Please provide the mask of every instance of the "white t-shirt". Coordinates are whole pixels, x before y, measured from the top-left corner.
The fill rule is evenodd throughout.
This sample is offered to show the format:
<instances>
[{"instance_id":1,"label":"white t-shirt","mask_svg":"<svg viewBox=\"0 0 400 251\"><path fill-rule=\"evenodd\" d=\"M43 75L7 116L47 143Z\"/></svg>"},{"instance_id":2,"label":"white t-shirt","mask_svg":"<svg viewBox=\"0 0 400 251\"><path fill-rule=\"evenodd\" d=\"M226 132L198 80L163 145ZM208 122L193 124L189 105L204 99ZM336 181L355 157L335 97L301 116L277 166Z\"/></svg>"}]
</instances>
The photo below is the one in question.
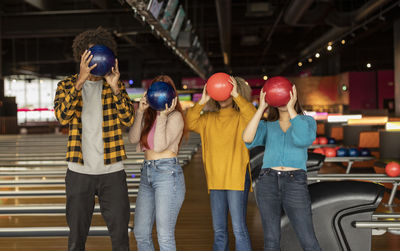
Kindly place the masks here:
<instances>
[{"instance_id":1,"label":"white t-shirt","mask_svg":"<svg viewBox=\"0 0 400 251\"><path fill-rule=\"evenodd\" d=\"M119 162L108 165L104 165L104 149L102 133L103 112L102 105L102 94L103 80L95 81L91 81L87 80L82 87L82 97L83 103L81 119L82 123L82 152L84 165L73 162L68 162L68 168L72 171L85 174L97 175L110 173L119 171L124 169L123 162Z\"/></svg>"}]
</instances>

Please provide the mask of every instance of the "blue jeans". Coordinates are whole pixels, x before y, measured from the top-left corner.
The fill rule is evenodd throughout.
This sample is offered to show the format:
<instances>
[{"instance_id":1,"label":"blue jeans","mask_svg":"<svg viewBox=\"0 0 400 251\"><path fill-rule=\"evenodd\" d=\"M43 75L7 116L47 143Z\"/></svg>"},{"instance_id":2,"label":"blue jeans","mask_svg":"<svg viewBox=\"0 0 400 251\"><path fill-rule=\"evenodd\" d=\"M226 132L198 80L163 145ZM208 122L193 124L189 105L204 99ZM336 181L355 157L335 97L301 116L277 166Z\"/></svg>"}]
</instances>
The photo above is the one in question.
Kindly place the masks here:
<instances>
[{"instance_id":1,"label":"blue jeans","mask_svg":"<svg viewBox=\"0 0 400 251\"><path fill-rule=\"evenodd\" d=\"M228 237L228 209L230 213L235 240L236 251L246 251L251 250L251 243L246 222L247 204L250 181L249 175L247 172L245 179L245 187L244 191L226 190L210 190L210 198L212 215L214 234L214 238L213 251L229 251L228 244L229 244Z\"/></svg>"},{"instance_id":2,"label":"blue jeans","mask_svg":"<svg viewBox=\"0 0 400 251\"><path fill-rule=\"evenodd\" d=\"M262 219L262 223L264 234L264 251L280 251L280 230L282 207L289 219L300 241L303 250L310 251L321 251L320 247L315 235L312 219L311 204L307 183L307 176L305 170L285 171L278 171L268 168L261 170L260 174L255 186L255 191L256 199Z\"/></svg>"},{"instance_id":3,"label":"blue jeans","mask_svg":"<svg viewBox=\"0 0 400 251\"><path fill-rule=\"evenodd\" d=\"M137 242L138 251L153 251L154 247L152 239L152 231L154 220L156 220L157 234L159 246L161 251L171 251L176 250L175 237L175 227L178 215L185 196L185 184L183 172L180 166L177 158L166 158L155 160L145 160L142 167L141 178L137 200L136 201L134 234Z\"/></svg>"}]
</instances>

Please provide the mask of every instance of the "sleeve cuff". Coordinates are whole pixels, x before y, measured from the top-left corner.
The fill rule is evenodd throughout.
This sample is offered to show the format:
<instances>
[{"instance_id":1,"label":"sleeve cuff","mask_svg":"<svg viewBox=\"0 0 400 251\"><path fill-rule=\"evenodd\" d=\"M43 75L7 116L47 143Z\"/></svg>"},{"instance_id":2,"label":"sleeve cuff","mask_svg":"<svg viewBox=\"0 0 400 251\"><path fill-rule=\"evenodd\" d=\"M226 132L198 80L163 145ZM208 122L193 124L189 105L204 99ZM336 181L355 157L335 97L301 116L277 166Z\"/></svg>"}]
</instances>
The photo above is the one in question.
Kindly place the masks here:
<instances>
[{"instance_id":1,"label":"sleeve cuff","mask_svg":"<svg viewBox=\"0 0 400 251\"><path fill-rule=\"evenodd\" d=\"M164 123L167 121L168 117L168 115L162 115L160 114L157 118L157 122Z\"/></svg>"},{"instance_id":2,"label":"sleeve cuff","mask_svg":"<svg viewBox=\"0 0 400 251\"><path fill-rule=\"evenodd\" d=\"M245 142L246 149L247 147L248 149L251 148L253 142L247 143Z\"/></svg>"},{"instance_id":3,"label":"sleeve cuff","mask_svg":"<svg viewBox=\"0 0 400 251\"><path fill-rule=\"evenodd\" d=\"M195 106L194 104L193 109L198 110L200 111L204 108L205 104L201 105L197 102L196 104L195 102Z\"/></svg>"},{"instance_id":4,"label":"sleeve cuff","mask_svg":"<svg viewBox=\"0 0 400 251\"><path fill-rule=\"evenodd\" d=\"M243 102L245 100L239 93L237 97L233 97L234 101L239 102Z\"/></svg>"},{"instance_id":5,"label":"sleeve cuff","mask_svg":"<svg viewBox=\"0 0 400 251\"><path fill-rule=\"evenodd\" d=\"M292 123L297 123L295 122L301 120L299 113L298 115L297 115L292 119L290 119L291 124Z\"/></svg>"}]
</instances>

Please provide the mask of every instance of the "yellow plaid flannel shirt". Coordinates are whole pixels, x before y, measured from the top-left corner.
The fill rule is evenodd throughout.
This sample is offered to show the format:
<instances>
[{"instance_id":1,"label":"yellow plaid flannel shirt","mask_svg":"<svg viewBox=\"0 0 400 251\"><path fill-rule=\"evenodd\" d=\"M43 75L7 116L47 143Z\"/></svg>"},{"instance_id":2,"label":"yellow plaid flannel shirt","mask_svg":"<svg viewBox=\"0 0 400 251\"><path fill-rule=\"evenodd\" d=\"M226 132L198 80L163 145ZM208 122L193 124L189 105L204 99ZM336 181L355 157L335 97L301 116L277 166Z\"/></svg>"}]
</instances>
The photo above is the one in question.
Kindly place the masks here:
<instances>
[{"instance_id":1,"label":"yellow plaid flannel shirt","mask_svg":"<svg viewBox=\"0 0 400 251\"><path fill-rule=\"evenodd\" d=\"M122 136L121 124L128 127L132 125L134 120L134 106L127 93L123 83L119 82L120 94L114 95L109 84L104 81L103 84L102 94L103 120L102 124L103 132L104 164L110 164L127 159ZM83 104L81 90L75 90L75 84L77 80L77 75L73 75L59 82L57 88L54 103L55 116L62 125L69 125L69 134L66 158L67 162L74 162L83 164L82 149L81 141L82 137L82 126L81 117Z\"/></svg>"}]
</instances>

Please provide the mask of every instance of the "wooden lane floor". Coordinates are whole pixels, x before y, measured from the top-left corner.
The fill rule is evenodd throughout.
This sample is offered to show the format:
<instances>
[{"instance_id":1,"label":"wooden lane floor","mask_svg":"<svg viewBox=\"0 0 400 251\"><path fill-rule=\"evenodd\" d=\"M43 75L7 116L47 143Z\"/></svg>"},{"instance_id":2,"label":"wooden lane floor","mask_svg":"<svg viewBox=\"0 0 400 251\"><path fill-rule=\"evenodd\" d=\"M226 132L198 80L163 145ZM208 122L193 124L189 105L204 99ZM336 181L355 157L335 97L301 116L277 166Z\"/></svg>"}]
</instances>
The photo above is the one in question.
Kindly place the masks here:
<instances>
[{"instance_id":1,"label":"wooden lane floor","mask_svg":"<svg viewBox=\"0 0 400 251\"><path fill-rule=\"evenodd\" d=\"M186 184L186 197L179 216L176 228L177 250L212 250L213 230L212 232L211 215L209 201L201 158L201 151L199 151L184 168ZM0 250L54 250L58 249L63 250L67 250L67 237L53 237L49 238L41 237L39 238L0 238ZM66 226L64 215L56 215L52 216L46 215L37 216L15 215L0 215L0 226L5 227L9 227ZM259 213L255 203L254 197L251 192L249 196L248 213L248 225L253 247L253 250L262 250L263 242L262 230ZM0 201L4 200L4 205L23 205L32 204L47 205L52 204L63 205L66 199L62 197L42 197L40 198L0 198ZM372 250L386 250L391 251L397 250L400 245L400 238L391 234L385 234L381 236L373 236L373 246ZM111 250L111 246L109 237L89 237L87 243L87 250ZM326 163L321 170L322 173L344 173L345 169L333 163ZM100 215L94 215L92 225L95 226L104 226L105 224ZM130 232L131 250L137 250L135 240ZM234 239L230 225L229 230L231 251L234 244ZM18 179L25 180L41 178L30 176L19 176ZM0 180L12 180L16 177L0 176ZM63 176L46 176L45 179L63 178ZM153 236L155 241L156 249L158 249L155 230ZM136 197L130 197L131 204L135 203ZM62 189L62 186L54 186L50 189ZM383 212L388 209L382 206L378 209ZM357 172L358 168L353 168L351 172ZM394 212L400 212L399 208L394 208ZM131 216L131 224L133 224L133 213ZM389 195L385 194L385 202ZM41 170L48 170L44 166ZM397 198L394 203L399 204ZM62 169L66 170L65 167L58 167ZM33 190L38 190L35 186Z\"/></svg>"},{"instance_id":2,"label":"wooden lane floor","mask_svg":"<svg viewBox=\"0 0 400 251\"><path fill-rule=\"evenodd\" d=\"M65 205L66 199L65 201L65 196L60 196L54 197L56 196L52 197L38 197L10 198L0 198L0 208L3 208L7 206L15 206L34 205ZM136 196L130 196L129 198L131 203L135 203L136 199ZM96 202L98 205L98 201L96 197Z\"/></svg>"},{"instance_id":3,"label":"wooden lane floor","mask_svg":"<svg viewBox=\"0 0 400 251\"><path fill-rule=\"evenodd\" d=\"M211 220L211 214L209 204L209 200L201 157L201 150L193 156L189 164L184 167L186 186L186 196L178 220L176 231L177 250L201 251L208 250L212 250L212 246L213 234ZM30 250L34 251L41 250L67 250L67 237L57 237L45 238L41 237L39 238L0 238L0 250ZM252 242L253 250L262 250L263 246L263 233L258 210L255 203L253 193L249 193L249 197L247 221ZM381 236L373 236L372 241L372 251L397 251L400 244L400 237L392 234L385 234ZM110 238L106 237L88 237L86 248L89 251L105 251L111 250ZM338 165L333 163L329 163L320 170L326 173L345 173L344 169ZM135 240L130 232L131 250L137 250ZM34 219L28 217L18 218L19 221L33 221L27 224L34 225ZM231 250L234 245L231 225L229 229L230 244ZM385 213L388 209L381 205L377 210ZM61 215L57 224L62 224L66 221ZM156 247L158 249L155 231L153 231L153 235ZM394 212L399 212L400 208L392 208ZM388 201L388 195L386 192L384 201ZM400 202L397 198L394 203L399 204ZM17 219L16 216L11 216L13 220ZM353 172L359 171L355 167ZM96 221L94 224L100 223Z\"/></svg>"},{"instance_id":4,"label":"wooden lane floor","mask_svg":"<svg viewBox=\"0 0 400 251\"><path fill-rule=\"evenodd\" d=\"M195 154L191 162L184 167L186 186L187 191L185 200L178 220L176 232L177 246L177 250L211 250L213 231L212 233L211 214L209 206L209 201L201 158L201 152ZM0 250L53 250L60 249L65 250L67 247L67 238L45 238L41 237L39 238L0 238ZM28 222L18 225L41 226L48 226L53 224L61 226L65 226L65 216L58 216L51 220L51 224L44 220L37 225L34 216L6 216L4 221L0 221L1 224L8 222L7 226L13 226L12 222ZM109 237L88 237L87 250L111 250ZM259 227L252 227L257 233L260 226L258 212L252 195L250 193L249 206L249 222L249 226L257 225ZM262 244L262 234L256 233L250 233L253 235L258 234L259 238L254 237L256 247L261 248ZM131 250L137 250L135 242L132 233L130 233L131 246ZM100 219L99 221L95 220L91 225L97 225L101 221L101 217L97 216L92 219ZM41 198L38 202L46 203L47 198ZM23 200L23 204L28 204L29 202ZM131 197L131 204L135 200ZM231 232L231 240L233 240L233 236ZM155 241L156 247L158 250L158 245Z\"/></svg>"},{"instance_id":5,"label":"wooden lane floor","mask_svg":"<svg viewBox=\"0 0 400 251\"><path fill-rule=\"evenodd\" d=\"M65 186L61 182L65 177L66 166L64 163L66 146L66 142L61 142L59 138L53 142L44 141L39 145L37 141L23 142L15 142L3 143L0 136L0 208L3 212L23 208L33 210L46 208L57 208L57 212L63 211L65 207L65 196L41 196L36 194L32 194L23 196L15 196L16 193L36 192L34 193L65 192ZM8 213L8 215L0 213L0 225L2 228L13 227L66 227L65 214L34 214L28 215L25 210L23 214ZM130 196L131 210L134 210L138 185L140 177L140 165L143 161L144 153L135 153L135 146L126 147L128 158L125 163L127 173L128 189L133 192ZM190 143L184 144L178 157L182 166L189 161L192 155L199 148L199 142L192 139ZM99 213L98 201L96 197L96 209L97 213L93 216L92 226L105 226L104 221ZM0 250L3 250L3 245L0 243ZM47 185L40 184L44 182L50 183ZM24 174L31 172L32 176ZM57 181L57 185L51 184ZM7 246L4 250L10 250ZM47 250L45 247L40 250ZM56 160L61 160L59 164ZM24 176L15 176L16 174ZM59 176L50 176L54 174ZM133 222L133 214L131 220ZM55 250L51 248L48 250Z\"/></svg>"}]
</instances>

